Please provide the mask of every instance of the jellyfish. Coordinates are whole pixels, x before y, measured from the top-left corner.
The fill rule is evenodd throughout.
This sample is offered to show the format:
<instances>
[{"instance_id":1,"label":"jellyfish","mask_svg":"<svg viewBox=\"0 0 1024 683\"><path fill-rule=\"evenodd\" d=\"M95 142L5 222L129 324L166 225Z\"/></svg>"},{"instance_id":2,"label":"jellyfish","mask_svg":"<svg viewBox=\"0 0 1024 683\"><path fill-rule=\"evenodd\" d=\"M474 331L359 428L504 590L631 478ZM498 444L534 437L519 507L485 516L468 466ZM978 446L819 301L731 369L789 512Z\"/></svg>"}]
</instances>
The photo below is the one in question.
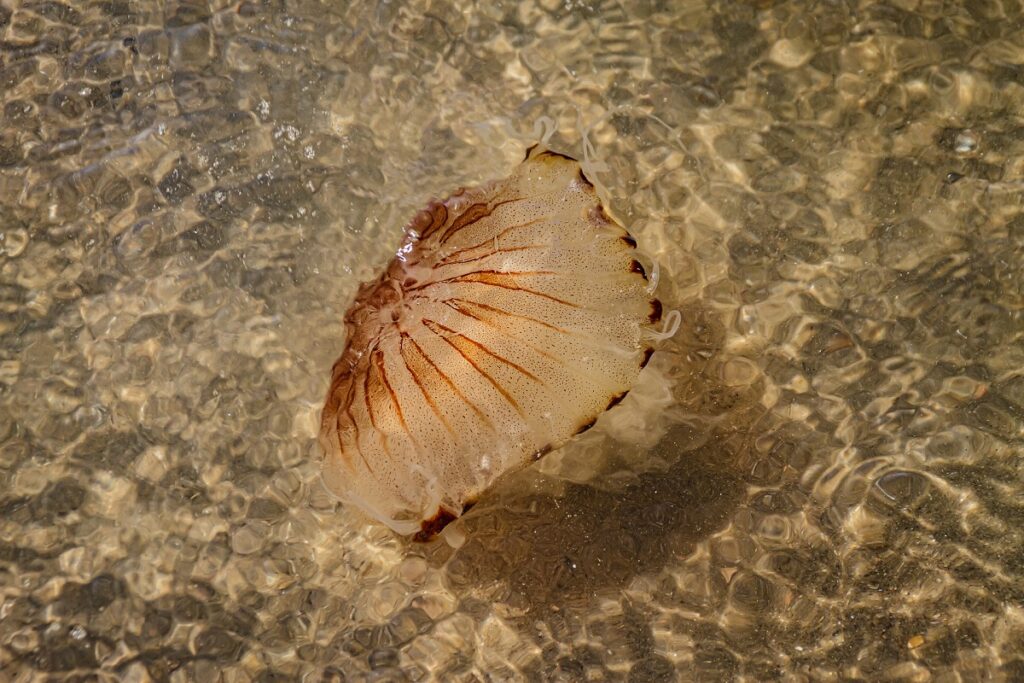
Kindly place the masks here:
<instances>
[{"instance_id":1,"label":"jellyfish","mask_svg":"<svg viewBox=\"0 0 1024 683\"><path fill-rule=\"evenodd\" d=\"M361 286L345 317L347 341L331 372L331 382L321 417L322 476L328 491L396 531L424 542L468 510L500 478L525 467L594 425L597 417L623 399L654 352L646 329L661 319L661 308L636 253L637 242L605 209L577 160L535 144L509 178L457 190L444 200L432 201L409 222L393 259L376 279Z\"/></svg>"}]
</instances>

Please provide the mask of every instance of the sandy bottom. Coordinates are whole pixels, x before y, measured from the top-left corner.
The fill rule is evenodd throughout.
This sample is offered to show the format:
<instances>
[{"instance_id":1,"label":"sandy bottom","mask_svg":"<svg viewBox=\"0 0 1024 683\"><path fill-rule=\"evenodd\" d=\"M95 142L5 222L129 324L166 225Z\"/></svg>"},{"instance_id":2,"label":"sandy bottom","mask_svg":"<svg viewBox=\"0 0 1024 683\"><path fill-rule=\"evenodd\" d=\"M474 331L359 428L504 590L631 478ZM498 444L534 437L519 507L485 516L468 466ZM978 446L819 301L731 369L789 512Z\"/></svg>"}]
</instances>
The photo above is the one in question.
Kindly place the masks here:
<instances>
[{"instance_id":1,"label":"sandy bottom","mask_svg":"<svg viewBox=\"0 0 1024 683\"><path fill-rule=\"evenodd\" d=\"M0 681L152 681L1024 681L1024 43L1019 2L849 2L338 2L0 1ZM463 545L410 543L332 501L318 480L317 415L344 334L341 318L356 288L386 261L406 220L431 196L508 173L531 143L553 127L552 147L590 160L611 208L660 266L659 296L683 317L624 403L569 446L507 481L452 530Z\"/></svg>"}]
</instances>

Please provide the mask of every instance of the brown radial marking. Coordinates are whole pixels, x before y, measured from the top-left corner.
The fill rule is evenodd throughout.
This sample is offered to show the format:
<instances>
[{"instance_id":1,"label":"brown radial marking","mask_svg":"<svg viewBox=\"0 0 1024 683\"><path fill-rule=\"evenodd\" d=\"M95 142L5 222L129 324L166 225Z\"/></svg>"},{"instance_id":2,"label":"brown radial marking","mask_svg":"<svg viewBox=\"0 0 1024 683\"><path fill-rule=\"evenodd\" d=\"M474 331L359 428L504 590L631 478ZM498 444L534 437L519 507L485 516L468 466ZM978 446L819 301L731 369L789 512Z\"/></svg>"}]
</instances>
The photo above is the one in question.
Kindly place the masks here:
<instances>
[{"instance_id":1,"label":"brown radial marking","mask_svg":"<svg viewBox=\"0 0 1024 683\"><path fill-rule=\"evenodd\" d=\"M522 198L514 198L497 202L492 207L482 203L476 203L467 208L459 217L455 219L440 238L439 242L443 244L453 237L456 233L469 226L474 224L480 220L489 216L498 208L506 204L517 202L522 200Z\"/></svg>"},{"instance_id":2,"label":"brown radial marking","mask_svg":"<svg viewBox=\"0 0 1024 683\"><path fill-rule=\"evenodd\" d=\"M484 240L472 246L461 248L449 254L438 263L444 266L449 259L465 252L483 247L503 238L506 234L514 230L527 227L550 218L550 216L543 217L508 227L493 237Z\"/></svg>"},{"instance_id":3,"label":"brown radial marking","mask_svg":"<svg viewBox=\"0 0 1024 683\"><path fill-rule=\"evenodd\" d=\"M557 275L557 271L501 271L490 269L485 269L464 273L439 280L432 280L409 288L405 291L414 291L441 284L453 282L479 282L479 279L471 276L509 276L532 275Z\"/></svg>"},{"instance_id":4,"label":"brown radial marking","mask_svg":"<svg viewBox=\"0 0 1024 683\"><path fill-rule=\"evenodd\" d=\"M546 270L524 271L502 271L490 269L481 269L483 270L472 271L460 274L457 278L463 278L476 275L493 275L516 276L554 275L559 275L559 271Z\"/></svg>"},{"instance_id":5,"label":"brown radial marking","mask_svg":"<svg viewBox=\"0 0 1024 683\"><path fill-rule=\"evenodd\" d=\"M489 374L479 365L462 349L448 337L434 329L431 324L435 325L451 332L448 328L444 328L434 321L423 319L424 326L454 349L508 401L522 417L526 418L522 409L512 396Z\"/></svg>"},{"instance_id":6,"label":"brown radial marking","mask_svg":"<svg viewBox=\"0 0 1024 683\"><path fill-rule=\"evenodd\" d=\"M426 239L431 236L447 222L448 216L447 206L442 202L437 202L429 208L431 219L430 223L419 235L420 239Z\"/></svg>"},{"instance_id":7,"label":"brown radial marking","mask_svg":"<svg viewBox=\"0 0 1024 683\"><path fill-rule=\"evenodd\" d=\"M343 381L351 377L351 372L347 372L342 369L342 356L332 365L331 372L331 382L327 400L324 407L324 415L341 409L341 402L338 388Z\"/></svg>"},{"instance_id":8,"label":"brown radial marking","mask_svg":"<svg viewBox=\"0 0 1024 683\"><path fill-rule=\"evenodd\" d=\"M390 455L390 450L387 436L378 426L371 404L372 403L369 390L369 383L372 376L371 368L367 368L363 383L364 393L364 402L373 428L380 436L384 452Z\"/></svg>"},{"instance_id":9,"label":"brown radial marking","mask_svg":"<svg viewBox=\"0 0 1024 683\"><path fill-rule=\"evenodd\" d=\"M438 374L442 378L452 391L456 394L486 423L493 429L494 425L490 419L472 402L461 392L455 384L430 358L418 343L411 335L405 334L406 338L415 346L417 351L421 356Z\"/></svg>"},{"instance_id":10,"label":"brown radial marking","mask_svg":"<svg viewBox=\"0 0 1024 683\"><path fill-rule=\"evenodd\" d=\"M648 363L650 359L654 352L654 348L647 348L644 353L644 356L640 364L641 369L645 367Z\"/></svg>"},{"instance_id":11,"label":"brown radial marking","mask_svg":"<svg viewBox=\"0 0 1024 683\"><path fill-rule=\"evenodd\" d=\"M661 320L663 309L660 300L656 299L651 299L651 312L649 315L649 320L651 323L655 323Z\"/></svg>"},{"instance_id":12,"label":"brown radial marking","mask_svg":"<svg viewBox=\"0 0 1024 683\"><path fill-rule=\"evenodd\" d=\"M492 211L486 202L477 202L469 206L452 221L451 225L447 227L439 239L440 243L443 244L453 235L460 230L490 215Z\"/></svg>"},{"instance_id":13,"label":"brown radial marking","mask_svg":"<svg viewBox=\"0 0 1024 683\"><path fill-rule=\"evenodd\" d=\"M553 447L549 444L542 447L533 453L531 457L534 462L540 459L552 451Z\"/></svg>"},{"instance_id":14,"label":"brown radial marking","mask_svg":"<svg viewBox=\"0 0 1024 683\"><path fill-rule=\"evenodd\" d=\"M581 434L589 430L595 425L597 418L594 418L583 424L577 431L576 434Z\"/></svg>"},{"instance_id":15,"label":"brown radial marking","mask_svg":"<svg viewBox=\"0 0 1024 683\"><path fill-rule=\"evenodd\" d=\"M459 299L446 299L443 303L453 309L462 314L472 318L506 335L527 346L540 355L555 361L562 365L566 365L563 360L535 346L529 342L510 332L505 328L483 317L474 314L466 309L466 304L473 305L477 304ZM463 302L461 305L456 302Z\"/></svg>"},{"instance_id":16,"label":"brown radial marking","mask_svg":"<svg viewBox=\"0 0 1024 683\"><path fill-rule=\"evenodd\" d=\"M460 302L501 315L521 319L547 328L559 333L571 336L579 336L578 333L555 326L538 319L504 310L490 305L461 298L452 298L444 301L444 303L453 302Z\"/></svg>"},{"instance_id":17,"label":"brown radial marking","mask_svg":"<svg viewBox=\"0 0 1024 683\"><path fill-rule=\"evenodd\" d=\"M540 143L536 143L527 148L523 161L525 161L530 158L531 153L538 147L539 147Z\"/></svg>"},{"instance_id":18,"label":"brown radial marking","mask_svg":"<svg viewBox=\"0 0 1024 683\"><path fill-rule=\"evenodd\" d=\"M558 274L552 271L518 272L489 271L485 270L464 274L441 280L429 282L412 288L408 291L417 290L432 286L454 282L472 284L479 284L528 293L565 305L580 309L579 305L548 294L517 285L513 282L503 282L504 279L513 279L509 276L519 275Z\"/></svg>"},{"instance_id":19,"label":"brown radial marking","mask_svg":"<svg viewBox=\"0 0 1024 683\"><path fill-rule=\"evenodd\" d=\"M353 439L356 452L360 457L369 472L374 476L376 475L368 460L363 453L359 443L360 431L356 420L351 411L351 405L354 400L355 390L355 381L350 382L349 394L346 401L345 413L353 427L354 431Z\"/></svg>"},{"instance_id":20,"label":"brown radial marking","mask_svg":"<svg viewBox=\"0 0 1024 683\"><path fill-rule=\"evenodd\" d=\"M374 362L381 380L387 391L395 408L400 423L403 429L414 444L418 443L408 427L396 393L393 389L387 377L384 365L384 361L383 352L378 349L374 355Z\"/></svg>"},{"instance_id":21,"label":"brown radial marking","mask_svg":"<svg viewBox=\"0 0 1024 683\"><path fill-rule=\"evenodd\" d=\"M627 390L615 396L611 399L606 407L606 410L610 409L615 406L619 404L626 396L630 392Z\"/></svg>"},{"instance_id":22,"label":"brown radial marking","mask_svg":"<svg viewBox=\"0 0 1024 683\"><path fill-rule=\"evenodd\" d=\"M620 237L620 239L626 243L631 248L637 248L637 242L631 235L627 234Z\"/></svg>"},{"instance_id":23,"label":"brown radial marking","mask_svg":"<svg viewBox=\"0 0 1024 683\"><path fill-rule=\"evenodd\" d=\"M421 521L421 530L414 535L413 539L417 542L426 542L431 540L446 526L457 518L455 514L445 508L439 507L434 516L428 520Z\"/></svg>"},{"instance_id":24,"label":"brown radial marking","mask_svg":"<svg viewBox=\"0 0 1024 683\"><path fill-rule=\"evenodd\" d=\"M402 332L400 340L399 351L405 365L413 380L421 392L425 400L439 420L452 436L456 436L455 432L448 421L440 411L432 397L430 396L415 370L411 366L406 355L404 344L407 338L415 344L415 341L411 339L407 333Z\"/></svg>"},{"instance_id":25,"label":"brown radial marking","mask_svg":"<svg viewBox=\"0 0 1024 683\"><path fill-rule=\"evenodd\" d=\"M644 279L647 280L647 275L645 270L638 260L633 259L630 265L630 272L637 273L641 274Z\"/></svg>"},{"instance_id":26,"label":"brown radial marking","mask_svg":"<svg viewBox=\"0 0 1024 683\"><path fill-rule=\"evenodd\" d=\"M347 402L348 391L344 400L340 397L342 393L341 388L343 384L347 382L346 387L351 386L352 380L351 373L343 377L335 379L332 383L330 390L328 403L325 406L322 421L322 426L327 425L328 415L333 412L336 422L335 427L337 430L340 426L339 418L347 406Z\"/></svg>"},{"instance_id":27,"label":"brown radial marking","mask_svg":"<svg viewBox=\"0 0 1024 683\"><path fill-rule=\"evenodd\" d=\"M481 343L442 324L432 320L424 319L423 323L427 326L435 325L446 332L467 342L497 360L515 369L524 375L544 386L544 382L524 368L489 349L485 344ZM448 337L443 337L447 341Z\"/></svg>"},{"instance_id":28,"label":"brown radial marking","mask_svg":"<svg viewBox=\"0 0 1024 683\"><path fill-rule=\"evenodd\" d=\"M462 314L472 318L498 331L519 343L523 344L539 355L548 358L579 377L590 380L590 374L574 365L567 363L561 358L547 352L498 324L464 309L466 305L473 306L493 311L499 314L520 318L548 327L556 331L571 336L582 337L584 336L576 332L562 329L529 317L511 313L480 303L452 297L441 302Z\"/></svg>"},{"instance_id":29,"label":"brown radial marking","mask_svg":"<svg viewBox=\"0 0 1024 683\"><path fill-rule=\"evenodd\" d=\"M342 402L338 397L339 392L338 382L333 384L330 394L330 404L325 408L322 424L326 426L328 419L328 412L334 409L334 430L336 435L339 448L343 459L346 463L351 464L343 444L342 433L342 418L348 405L342 406ZM348 376L349 388L352 384L351 375Z\"/></svg>"},{"instance_id":30,"label":"brown radial marking","mask_svg":"<svg viewBox=\"0 0 1024 683\"><path fill-rule=\"evenodd\" d=\"M469 263L485 259L500 253L504 253L520 251L531 249L542 248L547 245L522 245L524 246L511 247L496 249L482 255L465 259L453 261L448 261L448 257L437 264L446 266Z\"/></svg>"}]
</instances>

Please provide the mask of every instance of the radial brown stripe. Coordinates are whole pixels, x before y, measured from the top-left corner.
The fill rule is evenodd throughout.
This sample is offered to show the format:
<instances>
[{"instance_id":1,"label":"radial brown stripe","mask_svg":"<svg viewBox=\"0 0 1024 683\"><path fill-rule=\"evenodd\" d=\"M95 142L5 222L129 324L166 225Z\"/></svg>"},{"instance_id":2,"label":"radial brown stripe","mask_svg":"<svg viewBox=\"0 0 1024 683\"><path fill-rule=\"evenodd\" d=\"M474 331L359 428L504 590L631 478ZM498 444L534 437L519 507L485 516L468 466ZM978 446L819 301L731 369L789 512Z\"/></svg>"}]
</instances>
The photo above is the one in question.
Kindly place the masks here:
<instances>
[{"instance_id":1,"label":"radial brown stripe","mask_svg":"<svg viewBox=\"0 0 1024 683\"><path fill-rule=\"evenodd\" d=\"M439 280L431 280L419 285L410 287L405 291L417 291L432 286L453 282L477 282L481 280L475 278L469 279L473 276L510 276L559 275L556 271L545 270L529 271L503 271L491 269L480 269L482 270L471 271Z\"/></svg>"},{"instance_id":2,"label":"radial brown stripe","mask_svg":"<svg viewBox=\"0 0 1024 683\"><path fill-rule=\"evenodd\" d=\"M499 207L511 203L521 201L521 197L500 201L489 207L483 203L476 203L467 208L459 217L455 219L440 238L439 243L444 244L458 232L467 227L474 224L480 220L489 216Z\"/></svg>"},{"instance_id":3,"label":"radial brown stripe","mask_svg":"<svg viewBox=\"0 0 1024 683\"><path fill-rule=\"evenodd\" d=\"M340 380L334 385L337 404L337 418L335 427L340 431L341 425L341 416L350 405L350 401L351 388L354 381L350 373L348 376ZM344 398L341 397L344 392Z\"/></svg>"},{"instance_id":4,"label":"radial brown stripe","mask_svg":"<svg viewBox=\"0 0 1024 683\"><path fill-rule=\"evenodd\" d=\"M456 302L463 301L459 299L445 299L443 303L463 315L467 316L484 324L527 346L537 353L562 365L566 365L561 359L537 347L511 332L506 328L499 325L488 319L475 314L467 310L465 304L461 305Z\"/></svg>"},{"instance_id":5,"label":"radial brown stripe","mask_svg":"<svg viewBox=\"0 0 1024 683\"><path fill-rule=\"evenodd\" d=\"M518 403L493 377L482 368L460 348L446 336L436 331L428 323L434 321L423 320L424 326L452 347L509 402L524 419L526 417Z\"/></svg>"},{"instance_id":6,"label":"radial brown stripe","mask_svg":"<svg viewBox=\"0 0 1024 683\"><path fill-rule=\"evenodd\" d=\"M403 429L413 443L418 445L416 439L410 431L407 425L396 393L393 389L388 379L384 365L384 359L383 352L379 349L375 352L374 361L382 382L386 389L395 408L398 419Z\"/></svg>"},{"instance_id":7,"label":"radial brown stripe","mask_svg":"<svg viewBox=\"0 0 1024 683\"><path fill-rule=\"evenodd\" d=\"M513 230L524 228L548 219L551 217L546 216L540 218L511 226L503 230L495 236L486 239L472 246L461 248L449 254L438 263L443 264L451 258L472 250L480 248L500 240Z\"/></svg>"},{"instance_id":8,"label":"radial brown stripe","mask_svg":"<svg viewBox=\"0 0 1024 683\"><path fill-rule=\"evenodd\" d=\"M515 369L524 375L537 382L544 385L543 381L519 365L507 359L491 350L485 345L469 337L438 322L427 319L423 319L423 323L428 326L434 325L456 337L463 340L499 361Z\"/></svg>"},{"instance_id":9,"label":"radial brown stripe","mask_svg":"<svg viewBox=\"0 0 1024 683\"><path fill-rule=\"evenodd\" d=\"M390 455L390 450L387 435L379 429L372 407L372 402L369 390L369 384L373 374L371 368L367 368L364 378L363 386L364 392L364 402L373 428L380 436L384 452Z\"/></svg>"},{"instance_id":10,"label":"radial brown stripe","mask_svg":"<svg viewBox=\"0 0 1024 683\"><path fill-rule=\"evenodd\" d=\"M360 437L360 432L358 424L354 416L351 411L351 405L354 400L355 386L355 382L351 381L349 387L349 393L346 402L345 414L354 428L353 441L356 452L370 473L376 476L375 472L362 450L359 443Z\"/></svg>"},{"instance_id":11,"label":"radial brown stripe","mask_svg":"<svg viewBox=\"0 0 1024 683\"><path fill-rule=\"evenodd\" d=\"M476 271L475 273L465 274L427 283L411 288L411 290L418 290L433 286L455 282L469 284L478 284L496 287L514 291L518 291L537 296L565 305L575 308L581 308L579 305L542 292L518 285L514 281L510 283L500 281L501 276L539 274L557 274L550 271L542 271L514 273L510 273L499 271ZM481 277L469 277L478 273Z\"/></svg>"},{"instance_id":12,"label":"radial brown stripe","mask_svg":"<svg viewBox=\"0 0 1024 683\"><path fill-rule=\"evenodd\" d=\"M450 424L427 391L420 379L417 372L412 368L406 355L405 346L405 342L409 337L407 333L402 332L399 344L399 351L406 368L410 375L422 394L426 403L428 404L438 419L444 426L454 437L456 434Z\"/></svg>"},{"instance_id":13,"label":"radial brown stripe","mask_svg":"<svg viewBox=\"0 0 1024 683\"><path fill-rule=\"evenodd\" d=\"M471 401L461 392L455 384L438 366L426 353L411 335L406 336L415 347L417 351L421 356L438 374L442 378L452 391L462 399L481 419L489 425L492 430L494 429L493 422Z\"/></svg>"},{"instance_id":14,"label":"radial brown stripe","mask_svg":"<svg viewBox=\"0 0 1024 683\"><path fill-rule=\"evenodd\" d=\"M500 308L478 302L460 298L452 298L445 301L456 301L487 310L494 313L501 315L520 319L537 324L553 331L570 336L583 336L577 332L558 327L538 319L528 316L511 312Z\"/></svg>"},{"instance_id":15,"label":"radial brown stripe","mask_svg":"<svg viewBox=\"0 0 1024 683\"><path fill-rule=\"evenodd\" d=\"M446 243L452 236L465 227L469 226L486 217L491 215L493 208L489 208L486 203L474 203L468 207L458 216L453 220L451 224L441 235L439 239L440 244Z\"/></svg>"},{"instance_id":16,"label":"radial brown stripe","mask_svg":"<svg viewBox=\"0 0 1024 683\"><path fill-rule=\"evenodd\" d=\"M453 261L443 260L438 264L446 266L463 264L483 260L500 253L505 253L521 251L546 247L546 245L540 245L533 244L496 249L490 251L479 256Z\"/></svg>"},{"instance_id":17,"label":"radial brown stripe","mask_svg":"<svg viewBox=\"0 0 1024 683\"><path fill-rule=\"evenodd\" d=\"M448 216L448 211L446 206L442 203L436 203L427 213L429 217L429 222L424 229L418 231L420 239L428 239L447 222ZM414 220L413 228L417 227Z\"/></svg>"},{"instance_id":18,"label":"radial brown stripe","mask_svg":"<svg viewBox=\"0 0 1024 683\"><path fill-rule=\"evenodd\" d=\"M335 406L334 419L334 431L343 460L351 466L350 458L347 455L344 447L343 440L342 420L346 406L342 406L342 400L338 397L341 393L341 387L337 386L330 394L331 405ZM351 376L350 374L349 385L351 387Z\"/></svg>"},{"instance_id":19,"label":"radial brown stripe","mask_svg":"<svg viewBox=\"0 0 1024 683\"><path fill-rule=\"evenodd\" d=\"M462 314L472 318L501 332L508 337L529 348L536 353L567 369L571 373L579 377L589 379L590 373L544 350L527 340L494 322L465 310L454 302L462 302L471 306L477 306L494 310L498 310L486 305L459 299L448 299L442 302ZM516 316L529 319L524 316Z\"/></svg>"}]
</instances>

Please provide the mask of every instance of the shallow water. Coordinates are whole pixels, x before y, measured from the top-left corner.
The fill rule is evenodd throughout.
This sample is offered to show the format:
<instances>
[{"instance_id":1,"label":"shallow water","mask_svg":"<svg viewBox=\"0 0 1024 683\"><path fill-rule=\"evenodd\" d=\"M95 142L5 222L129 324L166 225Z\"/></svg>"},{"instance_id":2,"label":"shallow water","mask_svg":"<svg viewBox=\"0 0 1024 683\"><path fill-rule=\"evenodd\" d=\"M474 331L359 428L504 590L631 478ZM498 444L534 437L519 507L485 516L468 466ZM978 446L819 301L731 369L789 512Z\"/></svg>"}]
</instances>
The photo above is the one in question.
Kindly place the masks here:
<instances>
[{"instance_id":1,"label":"shallow water","mask_svg":"<svg viewBox=\"0 0 1024 683\"><path fill-rule=\"evenodd\" d=\"M1024 9L1013 2L597 2L379 3L0 0L0 679L172 681L1024 680ZM630 396L583 437L508 481L455 528L465 545L412 544L331 501L317 479L316 421L332 362L343 346L342 315L357 286L385 262L407 218L432 195L507 173L545 129L546 116L557 126L551 146L582 157L585 138L609 170L597 175L614 211L661 266L660 298L683 314L680 332L661 347Z\"/></svg>"}]
</instances>

